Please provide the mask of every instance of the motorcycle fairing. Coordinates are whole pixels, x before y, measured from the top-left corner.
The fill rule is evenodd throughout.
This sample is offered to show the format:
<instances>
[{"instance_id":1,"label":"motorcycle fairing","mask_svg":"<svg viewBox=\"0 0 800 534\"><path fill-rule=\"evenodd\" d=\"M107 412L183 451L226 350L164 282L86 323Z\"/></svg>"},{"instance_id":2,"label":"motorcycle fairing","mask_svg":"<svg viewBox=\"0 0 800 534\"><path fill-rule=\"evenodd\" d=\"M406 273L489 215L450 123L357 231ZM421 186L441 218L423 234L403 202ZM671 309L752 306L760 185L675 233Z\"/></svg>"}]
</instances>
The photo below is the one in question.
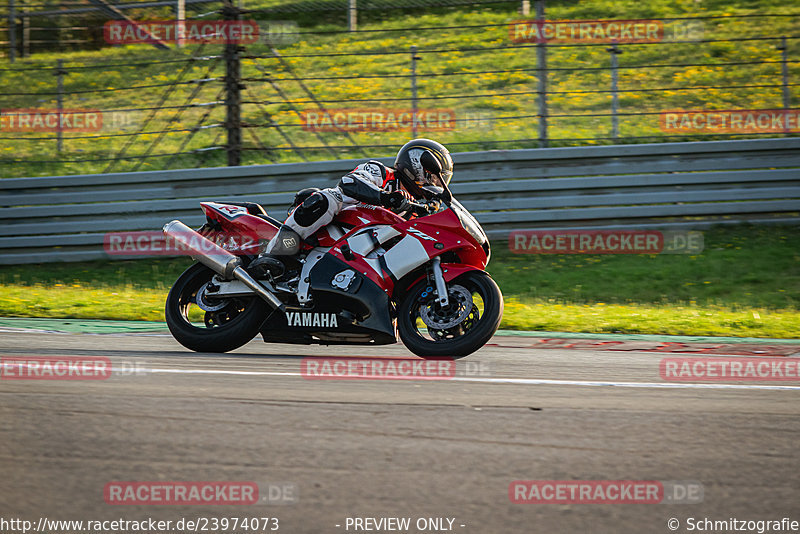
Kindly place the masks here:
<instances>
[{"instance_id":1,"label":"motorcycle fairing","mask_svg":"<svg viewBox=\"0 0 800 534\"><path fill-rule=\"evenodd\" d=\"M224 218L231 221L237 218L248 214L248 211L246 207L230 204L214 202L201 202L201 205L206 213L212 212L218 214Z\"/></svg>"},{"instance_id":2,"label":"motorcycle fairing","mask_svg":"<svg viewBox=\"0 0 800 534\"><path fill-rule=\"evenodd\" d=\"M452 209L448 208L434 214L418 219L412 219L399 224L398 227L413 235L417 236L431 258L442 255L448 252L456 252L462 262L480 265L483 269L489 261L483 248L475 248L475 240L462 225L456 214Z\"/></svg>"},{"instance_id":3,"label":"motorcycle fairing","mask_svg":"<svg viewBox=\"0 0 800 534\"><path fill-rule=\"evenodd\" d=\"M399 221L392 225L378 224L358 227L351 230L333 245L329 253L341 261L347 262L376 284L388 290L388 294L394 296L394 288L400 280L431 259L449 252L455 252L461 263L477 265L483 267L489 262L485 249L473 246L475 240L463 226L455 212L449 208L424 218L407 220L397 217ZM370 214L367 210L353 209L350 214L371 223ZM377 208L372 212L394 214L381 208Z\"/></svg>"},{"instance_id":4,"label":"motorcycle fairing","mask_svg":"<svg viewBox=\"0 0 800 534\"><path fill-rule=\"evenodd\" d=\"M383 289L361 273L356 272L353 266L338 259L327 253L312 268L310 274L310 290L314 304L309 308L287 307L286 315L272 314L260 329L265 341L276 339L272 332L278 332L281 342L290 343L336 342L336 337L354 339L354 335L362 336L364 343L385 344L396 343L395 324L390 312L392 305ZM348 271L352 272L349 283L344 287L335 284L337 276ZM335 327L331 327L330 313L335 315ZM328 327L322 326L323 317L327 317Z\"/></svg>"},{"instance_id":5,"label":"motorcycle fairing","mask_svg":"<svg viewBox=\"0 0 800 534\"><path fill-rule=\"evenodd\" d=\"M222 227L225 234L241 237L249 237L257 243L262 240L271 240L277 233L278 227L264 218L249 213L247 207L230 204L211 202L200 202L201 206L209 221L218 221Z\"/></svg>"},{"instance_id":6,"label":"motorcycle fairing","mask_svg":"<svg viewBox=\"0 0 800 534\"><path fill-rule=\"evenodd\" d=\"M336 217L336 221L342 224L354 227L370 223L393 225L404 221L404 219L391 211L378 206L374 206L365 204L358 204L353 206L348 206L342 209Z\"/></svg>"}]
</instances>

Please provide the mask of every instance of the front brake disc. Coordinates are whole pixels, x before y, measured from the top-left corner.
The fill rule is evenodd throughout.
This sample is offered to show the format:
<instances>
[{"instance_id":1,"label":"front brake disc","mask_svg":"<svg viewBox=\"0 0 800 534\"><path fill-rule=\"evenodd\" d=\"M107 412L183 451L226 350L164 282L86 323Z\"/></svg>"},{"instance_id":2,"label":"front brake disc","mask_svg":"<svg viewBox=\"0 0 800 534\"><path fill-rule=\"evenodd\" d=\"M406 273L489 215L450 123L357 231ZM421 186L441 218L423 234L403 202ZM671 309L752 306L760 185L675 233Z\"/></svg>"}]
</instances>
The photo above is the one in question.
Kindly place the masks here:
<instances>
[{"instance_id":1,"label":"front brake disc","mask_svg":"<svg viewBox=\"0 0 800 534\"><path fill-rule=\"evenodd\" d=\"M452 285L448 290L448 297L449 303L447 307L442 307L436 300L420 305L419 310L419 315L427 327L431 329L444 330L454 327L464 321L472 310L473 306L472 295L467 289L459 285Z\"/></svg>"}]
</instances>

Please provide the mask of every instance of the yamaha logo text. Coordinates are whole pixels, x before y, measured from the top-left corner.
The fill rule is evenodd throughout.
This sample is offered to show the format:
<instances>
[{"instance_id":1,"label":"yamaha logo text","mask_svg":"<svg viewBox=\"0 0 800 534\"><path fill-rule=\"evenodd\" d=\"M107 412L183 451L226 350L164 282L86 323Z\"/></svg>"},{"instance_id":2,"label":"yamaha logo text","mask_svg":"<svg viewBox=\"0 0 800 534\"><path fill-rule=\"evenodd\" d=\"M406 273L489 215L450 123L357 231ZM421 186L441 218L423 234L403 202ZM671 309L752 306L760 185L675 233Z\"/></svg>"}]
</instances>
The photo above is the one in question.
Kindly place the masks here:
<instances>
[{"instance_id":1,"label":"yamaha logo text","mask_svg":"<svg viewBox=\"0 0 800 534\"><path fill-rule=\"evenodd\" d=\"M337 315L333 313L301 312L286 312L287 326L298 327L317 327L334 328L338 327Z\"/></svg>"}]
</instances>

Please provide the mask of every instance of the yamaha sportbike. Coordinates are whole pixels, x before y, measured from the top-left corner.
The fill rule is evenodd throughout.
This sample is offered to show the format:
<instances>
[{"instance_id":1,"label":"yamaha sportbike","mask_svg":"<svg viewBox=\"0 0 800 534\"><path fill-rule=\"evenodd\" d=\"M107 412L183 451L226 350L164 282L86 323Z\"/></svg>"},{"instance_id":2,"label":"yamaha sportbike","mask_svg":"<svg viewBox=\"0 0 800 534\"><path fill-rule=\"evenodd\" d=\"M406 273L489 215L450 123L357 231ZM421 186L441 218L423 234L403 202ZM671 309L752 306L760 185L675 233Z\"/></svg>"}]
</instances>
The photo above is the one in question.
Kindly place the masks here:
<instances>
[{"instance_id":1,"label":"yamaha sportbike","mask_svg":"<svg viewBox=\"0 0 800 534\"><path fill-rule=\"evenodd\" d=\"M244 345L260 333L265 342L319 344L395 344L398 335L407 348L421 357L463 357L481 348L496 332L503 313L503 297L497 285L484 270L490 258L489 240L478 222L452 195L447 187L425 186L425 199L409 203L415 215L407 219L383 207L360 204L343 208L331 223L304 241L257 204L201 202L207 221L197 232L176 220L164 226L164 233L198 261L179 277L166 298L166 322L175 339L189 349L204 352L226 352ZM271 239L283 239L283 244L298 251L292 256L277 256L261 254Z\"/></svg>"}]
</instances>

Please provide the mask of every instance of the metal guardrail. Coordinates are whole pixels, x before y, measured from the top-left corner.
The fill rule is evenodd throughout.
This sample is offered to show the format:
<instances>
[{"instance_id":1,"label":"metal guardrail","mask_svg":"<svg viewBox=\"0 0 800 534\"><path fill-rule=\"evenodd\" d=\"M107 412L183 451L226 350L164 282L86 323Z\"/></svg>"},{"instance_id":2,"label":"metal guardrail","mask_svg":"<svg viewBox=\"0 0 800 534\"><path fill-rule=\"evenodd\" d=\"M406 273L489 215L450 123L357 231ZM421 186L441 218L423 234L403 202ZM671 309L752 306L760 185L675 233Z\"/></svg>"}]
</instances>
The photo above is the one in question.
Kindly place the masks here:
<instances>
[{"instance_id":1,"label":"metal guardrail","mask_svg":"<svg viewBox=\"0 0 800 534\"><path fill-rule=\"evenodd\" d=\"M800 138L627 145L454 153L456 168L452 191L478 218L493 239L502 239L512 229L555 228L627 228L704 227L712 224L748 221L755 222L800 223ZM106 231L158 230L167 221L177 217L190 225L199 226L205 219L197 204L203 200L260 202L275 218L283 219L294 192L303 187L332 185L362 159L321 162L54 177L0 179L0 265L109 258L101 248Z\"/></svg>"}]
</instances>

